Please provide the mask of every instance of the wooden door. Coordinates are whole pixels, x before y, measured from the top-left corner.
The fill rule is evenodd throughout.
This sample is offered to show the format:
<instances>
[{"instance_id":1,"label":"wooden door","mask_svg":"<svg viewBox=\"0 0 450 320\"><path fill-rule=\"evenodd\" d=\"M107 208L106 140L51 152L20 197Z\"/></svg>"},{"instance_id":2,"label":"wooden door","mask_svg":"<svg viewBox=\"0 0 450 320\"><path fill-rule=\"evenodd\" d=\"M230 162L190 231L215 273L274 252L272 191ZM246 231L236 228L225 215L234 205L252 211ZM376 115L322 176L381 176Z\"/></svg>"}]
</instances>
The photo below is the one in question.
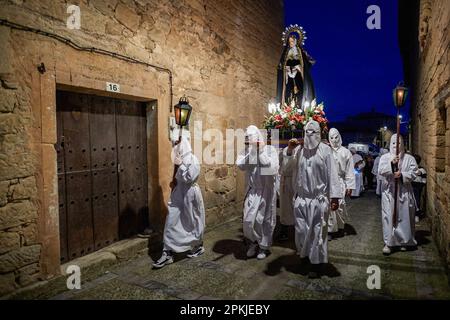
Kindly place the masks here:
<instances>
[{"instance_id":1,"label":"wooden door","mask_svg":"<svg viewBox=\"0 0 450 320\"><path fill-rule=\"evenodd\" d=\"M57 121L58 139L56 147L57 153L61 254L61 261L68 261L104 247L120 239L131 237L148 225L147 169L146 142L146 111L143 103L62 91L57 91Z\"/></svg>"}]
</instances>

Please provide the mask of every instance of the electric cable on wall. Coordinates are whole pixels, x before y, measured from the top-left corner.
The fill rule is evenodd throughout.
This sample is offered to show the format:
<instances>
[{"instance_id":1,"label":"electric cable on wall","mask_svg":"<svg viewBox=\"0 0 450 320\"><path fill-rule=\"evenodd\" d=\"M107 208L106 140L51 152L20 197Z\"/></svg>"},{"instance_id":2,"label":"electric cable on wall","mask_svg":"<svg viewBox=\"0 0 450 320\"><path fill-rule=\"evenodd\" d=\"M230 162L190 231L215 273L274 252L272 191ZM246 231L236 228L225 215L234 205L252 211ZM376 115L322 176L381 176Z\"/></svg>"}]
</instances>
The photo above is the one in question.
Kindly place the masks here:
<instances>
[{"instance_id":1,"label":"electric cable on wall","mask_svg":"<svg viewBox=\"0 0 450 320\"><path fill-rule=\"evenodd\" d=\"M103 55L108 56L122 60L131 63L140 64L149 67L151 67L160 72L164 72L168 73L169 77L170 97L170 112L172 112L173 96L173 79L172 72L170 69L151 64L128 56L114 52L99 48L93 47L85 47L81 46L70 39L57 34L30 27L9 21L4 19L0 19L0 24L9 28L22 31L29 32L52 38L69 46L79 51L84 51Z\"/></svg>"}]
</instances>

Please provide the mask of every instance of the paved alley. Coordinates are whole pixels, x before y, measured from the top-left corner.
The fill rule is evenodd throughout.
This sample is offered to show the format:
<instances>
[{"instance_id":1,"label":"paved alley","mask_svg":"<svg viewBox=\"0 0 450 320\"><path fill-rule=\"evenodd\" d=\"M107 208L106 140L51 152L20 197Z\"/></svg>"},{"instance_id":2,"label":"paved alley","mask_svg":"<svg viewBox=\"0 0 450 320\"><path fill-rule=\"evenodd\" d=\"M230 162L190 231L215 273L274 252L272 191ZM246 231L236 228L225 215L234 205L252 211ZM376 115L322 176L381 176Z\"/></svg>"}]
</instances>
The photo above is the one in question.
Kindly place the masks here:
<instances>
[{"instance_id":1,"label":"paved alley","mask_svg":"<svg viewBox=\"0 0 450 320\"><path fill-rule=\"evenodd\" d=\"M318 279L308 279L308 266L301 265L299 258L295 255L293 239L285 243L275 243L272 249L272 253L265 261L246 260L240 218L209 231L205 236L206 254L196 259L190 259L179 256L176 263L159 270L151 270L152 258L157 259L160 253L156 252L152 257L144 256L113 266L96 277L83 281L81 290L68 291L65 287L65 278L61 281L49 284L47 290L39 290L32 295L21 298L58 299L450 299L450 290L445 272L425 221L418 225L416 235L419 245L416 251L394 253L388 257L382 256L382 238L379 200L373 192L367 192L363 197L349 201L350 211L352 219L346 236L329 242L329 263L326 267L325 275ZM368 290L366 282L369 276L367 272L368 266L379 266L381 273L381 289Z\"/></svg>"}]
</instances>

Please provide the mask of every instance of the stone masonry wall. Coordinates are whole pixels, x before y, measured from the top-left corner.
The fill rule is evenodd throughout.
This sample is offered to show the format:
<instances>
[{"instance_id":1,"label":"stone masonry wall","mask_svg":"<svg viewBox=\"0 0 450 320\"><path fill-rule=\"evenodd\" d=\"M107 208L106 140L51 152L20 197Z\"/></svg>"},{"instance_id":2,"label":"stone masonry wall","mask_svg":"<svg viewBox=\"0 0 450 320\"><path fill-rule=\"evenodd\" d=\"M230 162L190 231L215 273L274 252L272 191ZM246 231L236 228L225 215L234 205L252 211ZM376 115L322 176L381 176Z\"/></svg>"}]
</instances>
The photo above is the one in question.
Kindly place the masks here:
<instances>
[{"instance_id":1,"label":"stone masonry wall","mask_svg":"<svg viewBox=\"0 0 450 320\"><path fill-rule=\"evenodd\" d=\"M450 267L450 58L450 2L443 0L436 1L422 0L419 5L419 14L417 23L418 31L418 56L413 65L408 66L413 72L411 101L413 122L412 129L412 142L413 152L418 153L422 158L422 165L426 168L428 175L427 186L426 209L428 215L431 219L433 235L446 262Z\"/></svg>"},{"instance_id":2,"label":"stone masonry wall","mask_svg":"<svg viewBox=\"0 0 450 320\"><path fill-rule=\"evenodd\" d=\"M194 109L190 129L194 130L194 121L201 121L203 129L218 128L225 134L225 128L244 128L250 124L261 125L268 100L276 94L276 69L281 51L281 33L283 29L283 0L219 0L215 1L199 0L75 0L70 2L59 0L0 0L0 19L36 28L66 37L83 46L93 46L125 55L172 70L173 74L174 103L185 93ZM91 53L77 53L66 45L44 36L0 26L0 177L0 296L56 274L55 266L58 262L58 247L50 249L60 237L55 232L54 205L46 200L53 181L48 182L45 173L48 168L56 167L52 138L47 140L41 137L56 135L54 126L49 124L43 114L56 111L53 104L39 105L36 101L54 101L54 92L34 90L46 81L58 83L58 73L77 83L90 82L89 74L115 74L132 88L136 67L113 61L106 66ZM233 165L203 165L199 182L204 196L208 227L218 224L240 213L243 196L243 178ZM78 5L81 9L81 30L71 30L66 27L68 4ZM155 75L155 84L138 84L151 90L168 92L166 77ZM158 119L157 132L162 137L167 136L169 118ZM45 59L49 75L47 80L38 74L36 66ZM167 202L168 177L159 177ZM167 101L158 104L158 108L168 108ZM160 224L164 219L164 213L157 213ZM72 78L77 74L82 74L86 77Z\"/></svg>"}]
</instances>

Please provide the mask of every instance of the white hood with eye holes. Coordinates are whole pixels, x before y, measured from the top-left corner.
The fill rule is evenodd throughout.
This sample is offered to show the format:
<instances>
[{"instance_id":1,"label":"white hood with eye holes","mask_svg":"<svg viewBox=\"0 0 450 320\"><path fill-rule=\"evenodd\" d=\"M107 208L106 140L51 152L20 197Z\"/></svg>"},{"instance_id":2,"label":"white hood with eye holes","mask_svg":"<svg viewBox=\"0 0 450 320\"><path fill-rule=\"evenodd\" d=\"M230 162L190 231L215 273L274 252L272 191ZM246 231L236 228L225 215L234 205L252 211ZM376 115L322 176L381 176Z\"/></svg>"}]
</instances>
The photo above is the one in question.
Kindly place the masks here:
<instances>
[{"instance_id":1,"label":"white hood with eye holes","mask_svg":"<svg viewBox=\"0 0 450 320\"><path fill-rule=\"evenodd\" d=\"M251 126L248 126L245 133L246 139L248 139L249 142L260 142L264 141L264 138L262 134L258 128L254 125L249 125Z\"/></svg>"},{"instance_id":2,"label":"white hood with eye holes","mask_svg":"<svg viewBox=\"0 0 450 320\"><path fill-rule=\"evenodd\" d=\"M307 149L315 149L320 144L321 140L321 131L319 123L313 120L311 120L306 124L305 129L304 148Z\"/></svg>"},{"instance_id":3,"label":"white hood with eye holes","mask_svg":"<svg viewBox=\"0 0 450 320\"><path fill-rule=\"evenodd\" d=\"M393 134L391 137L390 144L389 152L394 156L396 155L397 146L396 145L397 134ZM399 156L402 157L405 151L404 149L404 145L402 136L399 136Z\"/></svg>"},{"instance_id":4,"label":"white hood with eye holes","mask_svg":"<svg viewBox=\"0 0 450 320\"><path fill-rule=\"evenodd\" d=\"M331 147L335 150L339 149L342 145L342 140L341 136L339 132L336 128L331 128L329 132L329 141L331 145Z\"/></svg>"}]
</instances>

